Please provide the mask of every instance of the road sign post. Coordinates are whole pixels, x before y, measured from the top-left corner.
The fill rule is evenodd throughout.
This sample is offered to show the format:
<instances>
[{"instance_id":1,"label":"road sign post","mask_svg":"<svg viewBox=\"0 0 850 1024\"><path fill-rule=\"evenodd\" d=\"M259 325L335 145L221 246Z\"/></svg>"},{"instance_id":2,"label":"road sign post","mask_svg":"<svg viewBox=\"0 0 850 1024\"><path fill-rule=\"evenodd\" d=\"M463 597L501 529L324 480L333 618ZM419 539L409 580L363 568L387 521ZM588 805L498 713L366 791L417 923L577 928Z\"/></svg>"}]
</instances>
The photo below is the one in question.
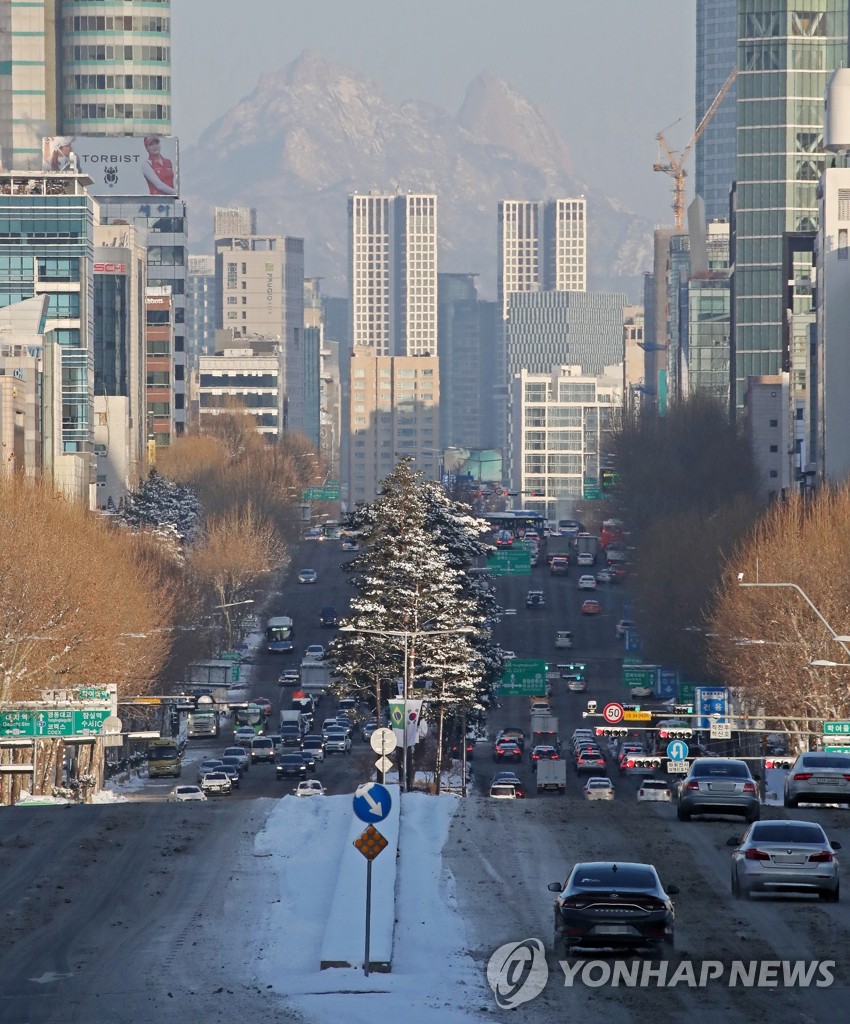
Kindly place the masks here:
<instances>
[{"instance_id":1,"label":"road sign post","mask_svg":"<svg viewBox=\"0 0 850 1024\"><path fill-rule=\"evenodd\" d=\"M603 710L603 716L606 722L610 725L616 725L624 720L624 709L621 704L613 703L609 703Z\"/></svg>"},{"instance_id":2,"label":"road sign post","mask_svg":"<svg viewBox=\"0 0 850 1024\"><path fill-rule=\"evenodd\" d=\"M387 755L396 749L398 743L394 730L387 728L379 728L374 731L370 738L370 744L373 750L379 757L375 764L379 775L378 782L383 784L387 772L392 768L393 764Z\"/></svg>"},{"instance_id":3,"label":"road sign post","mask_svg":"<svg viewBox=\"0 0 850 1024\"><path fill-rule=\"evenodd\" d=\"M364 974L369 977L370 969L370 940L371 918L371 881L372 861L388 844L384 836L369 824L362 834L355 840L353 844L367 860L365 932ZM355 811L357 814L357 807L355 803Z\"/></svg>"},{"instance_id":4,"label":"road sign post","mask_svg":"<svg viewBox=\"0 0 850 1024\"><path fill-rule=\"evenodd\" d=\"M358 786L353 797L353 808L357 817L364 822L380 822L386 818L391 808L391 799L390 792L382 784L369 782Z\"/></svg>"},{"instance_id":5,"label":"road sign post","mask_svg":"<svg viewBox=\"0 0 850 1024\"><path fill-rule=\"evenodd\" d=\"M502 549L494 552L487 560L487 571L495 575L531 575L531 551L527 549Z\"/></svg>"}]
</instances>

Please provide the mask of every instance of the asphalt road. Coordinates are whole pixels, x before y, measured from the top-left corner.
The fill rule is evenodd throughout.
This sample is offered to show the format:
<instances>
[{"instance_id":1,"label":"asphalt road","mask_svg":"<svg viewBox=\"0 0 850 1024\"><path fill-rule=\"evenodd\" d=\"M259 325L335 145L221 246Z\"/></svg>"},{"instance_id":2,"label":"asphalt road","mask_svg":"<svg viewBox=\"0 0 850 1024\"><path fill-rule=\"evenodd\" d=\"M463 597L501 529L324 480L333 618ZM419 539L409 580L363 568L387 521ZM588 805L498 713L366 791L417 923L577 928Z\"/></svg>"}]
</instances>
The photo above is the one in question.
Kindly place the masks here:
<instances>
[{"instance_id":1,"label":"asphalt road","mask_svg":"<svg viewBox=\"0 0 850 1024\"><path fill-rule=\"evenodd\" d=\"M280 788L266 766L254 766L240 795L197 805L173 805L158 799L172 783L151 783L144 799L126 804L67 808L16 808L0 811L0 1020L5 1024L124 1024L196 1018L210 1024L262 1018L295 1019L270 993L251 985L251 962L269 942L285 942L285 936L271 936L250 908L276 891L252 842ZM846 903L826 904L809 897L758 897L741 903L730 896L728 838L744 831L739 820L718 818L677 822L673 806L636 804L636 780L616 778L614 803L585 803L578 780L569 773L566 794L546 794L521 801L490 801L478 788L458 809L443 856L454 878L450 890L466 923L468 947L484 968L496 946L536 936L552 949L552 898L546 883L562 880L575 860L605 858L654 862L665 884L677 883L677 959L708 960L837 960L831 988L730 988L724 984L664 989L593 988L580 984L567 989L550 952L550 982L543 994L516 1014L482 1006L481 1020L524 1020L550 1024L568 1019L634 1024L686 1019L691 1024L765 1024L780 1019L803 1023L841 1020L850 995L844 949L850 939L850 914ZM512 578L498 582L506 606L518 609L500 625L500 638L519 656L569 660L553 647L556 628L572 628L577 640L572 656L589 665L590 693L576 696L557 688L552 699L566 737L579 722L588 696L600 702L622 696L614 629L628 585L600 588L603 616L580 618L575 578L550 578L543 566L530 579ZM319 569L318 585L283 587L278 612L294 612L299 645L321 641L318 608L332 602L343 613L348 589L338 568L340 549L326 542L309 553L310 566ZM763 807L763 816L820 820L831 837L850 849L850 819L845 809ZM322 777L343 792L357 781L364 752L329 762ZM508 723L528 727L527 699L506 697L489 722L491 732ZM262 657L257 666L257 692L278 700L276 679L282 659ZM474 763L479 786L487 783L493 769L488 743L477 747ZM523 596L530 587L547 591L546 609L526 611ZM220 942L221 935L244 935L244 949ZM197 745L189 756L198 758L208 745Z\"/></svg>"}]
</instances>

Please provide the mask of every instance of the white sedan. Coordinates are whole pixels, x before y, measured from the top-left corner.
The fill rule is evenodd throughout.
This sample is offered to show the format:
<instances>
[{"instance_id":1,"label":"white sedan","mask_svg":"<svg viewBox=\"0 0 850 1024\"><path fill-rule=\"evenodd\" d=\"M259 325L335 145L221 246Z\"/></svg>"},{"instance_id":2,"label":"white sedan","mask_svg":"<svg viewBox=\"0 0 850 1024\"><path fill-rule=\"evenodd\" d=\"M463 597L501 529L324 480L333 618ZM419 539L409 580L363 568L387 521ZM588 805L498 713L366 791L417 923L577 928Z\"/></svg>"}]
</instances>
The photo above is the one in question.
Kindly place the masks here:
<instances>
[{"instance_id":1,"label":"white sedan","mask_svg":"<svg viewBox=\"0 0 850 1024\"><path fill-rule=\"evenodd\" d=\"M317 572L313 569L302 569L298 575L298 582L301 584L315 584L317 581Z\"/></svg>"},{"instance_id":2,"label":"white sedan","mask_svg":"<svg viewBox=\"0 0 850 1024\"><path fill-rule=\"evenodd\" d=\"M609 801L614 800L615 797L613 785L610 779L606 777L590 777L587 782L584 789L584 797L588 800L602 800Z\"/></svg>"},{"instance_id":3,"label":"white sedan","mask_svg":"<svg viewBox=\"0 0 850 1024\"><path fill-rule=\"evenodd\" d=\"M326 795L326 791L320 780L316 779L301 780L293 791L293 794L298 797L322 796Z\"/></svg>"},{"instance_id":4,"label":"white sedan","mask_svg":"<svg viewBox=\"0 0 850 1024\"><path fill-rule=\"evenodd\" d=\"M594 576L589 574L581 575L578 581L578 589L583 590L595 590L598 585Z\"/></svg>"},{"instance_id":5,"label":"white sedan","mask_svg":"<svg viewBox=\"0 0 850 1024\"><path fill-rule=\"evenodd\" d=\"M178 785L173 788L168 797L168 802L182 802L205 801L207 798L200 786L196 785Z\"/></svg>"},{"instance_id":6,"label":"white sedan","mask_svg":"<svg viewBox=\"0 0 850 1024\"><path fill-rule=\"evenodd\" d=\"M317 661L320 661L324 659L325 650L323 646L319 644L314 644L308 646L305 650L305 658Z\"/></svg>"}]
</instances>

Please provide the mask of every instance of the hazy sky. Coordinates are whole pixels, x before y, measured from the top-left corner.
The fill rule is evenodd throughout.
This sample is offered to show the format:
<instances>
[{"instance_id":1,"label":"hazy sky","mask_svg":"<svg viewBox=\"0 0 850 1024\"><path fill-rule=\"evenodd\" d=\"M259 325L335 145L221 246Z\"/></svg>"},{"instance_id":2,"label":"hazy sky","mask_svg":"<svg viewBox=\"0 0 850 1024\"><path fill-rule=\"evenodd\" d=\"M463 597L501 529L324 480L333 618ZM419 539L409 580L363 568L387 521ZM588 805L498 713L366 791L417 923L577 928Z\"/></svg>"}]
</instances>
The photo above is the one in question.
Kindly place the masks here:
<instances>
[{"instance_id":1,"label":"hazy sky","mask_svg":"<svg viewBox=\"0 0 850 1024\"><path fill-rule=\"evenodd\" d=\"M393 103L411 99L428 101L455 115L469 83L481 70L490 69L546 113L567 143L578 175L656 222L670 222L671 180L651 169L656 157L655 133L682 119L666 136L673 147L680 150L689 140L694 124L694 0L358 0L172 0L173 129L185 146L237 101L252 92L261 73L280 69L309 48L374 79Z\"/></svg>"}]
</instances>

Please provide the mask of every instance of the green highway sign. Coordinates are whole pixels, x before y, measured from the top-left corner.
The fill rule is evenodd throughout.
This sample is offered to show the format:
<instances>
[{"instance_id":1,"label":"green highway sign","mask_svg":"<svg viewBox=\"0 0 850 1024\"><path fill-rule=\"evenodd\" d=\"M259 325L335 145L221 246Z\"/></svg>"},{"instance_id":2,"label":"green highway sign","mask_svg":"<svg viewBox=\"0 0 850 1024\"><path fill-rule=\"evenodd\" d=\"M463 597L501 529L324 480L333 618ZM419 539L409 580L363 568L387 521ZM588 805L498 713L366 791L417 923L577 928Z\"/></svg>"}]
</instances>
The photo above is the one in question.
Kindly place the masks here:
<instances>
[{"instance_id":1,"label":"green highway sign","mask_svg":"<svg viewBox=\"0 0 850 1024\"><path fill-rule=\"evenodd\" d=\"M642 659L637 655L625 655L623 659L623 665L638 665L643 664Z\"/></svg>"},{"instance_id":2,"label":"green highway sign","mask_svg":"<svg viewBox=\"0 0 850 1024\"><path fill-rule=\"evenodd\" d=\"M530 550L501 549L493 553L487 560L487 570L496 575L531 575L531 554Z\"/></svg>"},{"instance_id":3,"label":"green highway sign","mask_svg":"<svg viewBox=\"0 0 850 1024\"><path fill-rule=\"evenodd\" d=\"M316 501L331 501L340 499L340 488L339 484L333 485L329 485L324 486L307 488L303 493L303 501L307 502Z\"/></svg>"},{"instance_id":4,"label":"green highway sign","mask_svg":"<svg viewBox=\"0 0 850 1024\"><path fill-rule=\"evenodd\" d=\"M601 489L597 486L589 486L585 483L582 496L584 501L601 500L603 496Z\"/></svg>"},{"instance_id":5,"label":"green highway sign","mask_svg":"<svg viewBox=\"0 0 850 1024\"><path fill-rule=\"evenodd\" d=\"M501 696L529 696L544 695L546 691L546 662L542 660L511 659L507 664L500 683L496 689L496 695Z\"/></svg>"},{"instance_id":6,"label":"green highway sign","mask_svg":"<svg viewBox=\"0 0 850 1024\"><path fill-rule=\"evenodd\" d=\"M241 666L241 662L233 662L231 669L231 680L234 684L240 682Z\"/></svg>"},{"instance_id":7,"label":"green highway sign","mask_svg":"<svg viewBox=\"0 0 850 1024\"><path fill-rule=\"evenodd\" d=\"M822 749L824 753L836 753L845 754L850 753L850 748L846 745L824 745Z\"/></svg>"},{"instance_id":8,"label":"green highway sign","mask_svg":"<svg viewBox=\"0 0 850 1024\"><path fill-rule=\"evenodd\" d=\"M218 655L218 659L236 662L241 662L242 658L242 653L239 651L227 650L229 651L220 651Z\"/></svg>"},{"instance_id":9,"label":"green highway sign","mask_svg":"<svg viewBox=\"0 0 850 1024\"><path fill-rule=\"evenodd\" d=\"M635 664L623 665L623 684L627 687L650 687L655 689L658 675L658 670L659 666L642 664L634 665Z\"/></svg>"},{"instance_id":10,"label":"green highway sign","mask_svg":"<svg viewBox=\"0 0 850 1024\"><path fill-rule=\"evenodd\" d=\"M693 704L695 699L695 692L694 692L696 684L685 682L680 682L678 689L678 703L683 704Z\"/></svg>"},{"instance_id":11,"label":"green highway sign","mask_svg":"<svg viewBox=\"0 0 850 1024\"><path fill-rule=\"evenodd\" d=\"M36 737L67 737L85 735L100 735L103 723L111 714L109 709L86 710L72 709L44 708L0 712L0 736L29 738Z\"/></svg>"},{"instance_id":12,"label":"green highway sign","mask_svg":"<svg viewBox=\"0 0 850 1024\"><path fill-rule=\"evenodd\" d=\"M89 687L78 687L73 690L74 699L78 701L106 701L110 700L110 692L104 687L100 687L93 686Z\"/></svg>"},{"instance_id":13,"label":"green highway sign","mask_svg":"<svg viewBox=\"0 0 850 1024\"><path fill-rule=\"evenodd\" d=\"M834 721L826 722L823 723L823 735L846 735L850 736L850 721Z\"/></svg>"}]
</instances>

